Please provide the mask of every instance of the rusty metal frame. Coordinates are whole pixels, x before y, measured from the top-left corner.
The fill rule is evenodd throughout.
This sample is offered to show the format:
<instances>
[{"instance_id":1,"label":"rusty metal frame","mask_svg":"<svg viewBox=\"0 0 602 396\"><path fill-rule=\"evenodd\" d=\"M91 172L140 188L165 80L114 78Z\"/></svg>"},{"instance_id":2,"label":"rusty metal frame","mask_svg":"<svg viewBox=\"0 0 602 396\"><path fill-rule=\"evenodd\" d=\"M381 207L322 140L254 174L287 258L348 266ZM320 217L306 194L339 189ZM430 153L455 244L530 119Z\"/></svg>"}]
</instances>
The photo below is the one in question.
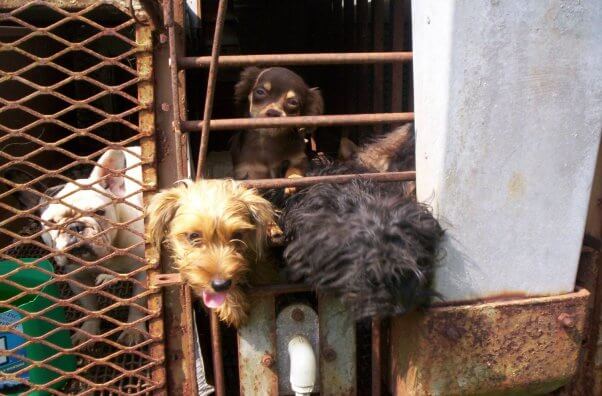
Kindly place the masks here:
<instances>
[{"instance_id":1,"label":"rusty metal frame","mask_svg":"<svg viewBox=\"0 0 602 396\"><path fill-rule=\"evenodd\" d=\"M37 149L24 155L13 155L2 151L4 161L20 162L42 174L23 184L17 184L2 177L2 183L10 189L1 195L3 199L16 190L29 191L52 201L57 200L36 191L32 185L47 178L57 178L66 182L72 180L61 174L81 164L98 165L91 159L113 148L122 148L131 143L138 142L141 148L142 180L130 180L139 184L145 200L148 192L156 187L155 156L155 135L152 41L152 33L149 27L138 24L130 17L115 26L105 26L86 15L104 6L109 6L128 17L130 13L123 1L81 1L76 3L57 0L24 2L17 0L2 0L0 4L2 11L0 19L17 25L22 33L13 41L3 44L1 50L15 53L29 60L29 64L14 71L1 71L0 82L15 81L34 91L17 99L1 99L3 112L17 110L29 115L34 120L18 127L0 126L2 143L16 136L38 145ZM160 290L149 288L150 280L159 273L159 268L132 254L130 250L142 244L142 242L126 249L111 248L108 255L94 262L83 261L69 252L65 256L82 266L68 275L39 270L53 278L39 287L26 289L7 278L19 270L0 276L3 283L16 287L20 291L18 295L2 302L3 306L19 311L24 317L20 322L30 318L42 318L45 313L60 306L84 314L84 317L65 324L44 318L46 322L54 324L58 328L40 337L34 337L18 332L26 341L19 349L34 342L49 346L58 351L58 355L73 354L91 362L70 373L47 365L57 354L41 361L23 359L35 367L43 367L61 375L43 385L27 384L31 390L44 390L53 394L64 394L48 387L65 379L73 379L87 387L81 394L103 391L129 375L147 382L140 391L135 388L109 390L115 394L161 392L165 385L163 337L162 298ZM146 289L141 294L127 298L117 297L97 286L89 286L72 279L73 275L117 255L124 255L141 262L140 267L127 274L106 271L116 278L106 284L128 279ZM10 250L26 244L50 252L28 264L30 266L51 258L58 253L35 239L42 235L40 231L24 236L4 228L17 217L43 222L35 213L36 207L24 211L18 210L2 202L1 208L9 213L9 218L1 222L2 232L16 240L0 249L1 256L23 264L20 260L10 256ZM109 315L109 311L117 307L135 304L145 315L140 321L148 322L147 340L135 346L127 347L108 339L112 335L137 323L123 323ZM77 136L90 136L106 147L88 155L76 155L60 146ZM44 339L62 329L81 332L89 338L83 345L64 349ZM90 36L77 42L65 38L53 30L73 20L82 23L97 31ZM51 306L36 313L28 313L10 305L26 292L43 297L51 302ZM91 133L111 122L118 123L134 132L134 136L116 143ZM95 59L94 65L82 70L72 70L55 61L72 50L80 51ZM124 43L131 48L115 56L110 56L85 46L103 37L111 37ZM23 49L18 46L35 37L44 37L64 47L46 56L38 56L29 49ZM72 162L57 169L50 170L33 162L33 157L49 149L59 152ZM68 282L85 290L72 298L60 299L41 291L46 285L58 282ZM112 85L89 75L106 65L124 70L131 76L123 83ZM61 115L84 108L102 119L86 127L76 127L60 119ZM44 123L53 124L70 133L67 137L50 142L26 133ZM35 83L24 74L40 66L51 67L65 76L53 84ZM58 19L43 26L33 25L22 18L21 13L33 7L41 7L55 14ZM100 91L84 99L75 99L58 91L73 81L84 81ZM116 95L132 103L127 110L114 114L94 106L94 102L109 95ZM51 114L42 113L27 106L28 102L44 95L63 102L63 108ZM91 293L110 299L113 303L93 313L75 304L75 300ZM78 328L83 319L91 317L101 318L117 327L94 336ZM90 381L83 374L98 363L118 371L115 377L101 382ZM82 348L94 341L102 341L117 350L106 356L96 357L88 355ZM126 353L145 359L146 363L133 369L119 366L110 360ZM109 222L109 229L126 229L141 217L124 223ZM140 272L147 272L149 281L144 284L132 278ZM142 297L148 297L148 307L141 307L135 302ZM129 95L124 89L136 87L136 96ZM134 124L125 118L136 114L139 120ZM25 368L9 376L14 380L24 382L17 377ZM133 29L135 37L128 37L122 30ZM149 370L149 378L145 377L144 370ZM147 352L141 351L142 347L149 347ZM131 65L130 59L135 59L135 66ZM130 205L140 211L144 208ZM79 211L59 199L65 205Z\"/></svg>"}]
</instances>

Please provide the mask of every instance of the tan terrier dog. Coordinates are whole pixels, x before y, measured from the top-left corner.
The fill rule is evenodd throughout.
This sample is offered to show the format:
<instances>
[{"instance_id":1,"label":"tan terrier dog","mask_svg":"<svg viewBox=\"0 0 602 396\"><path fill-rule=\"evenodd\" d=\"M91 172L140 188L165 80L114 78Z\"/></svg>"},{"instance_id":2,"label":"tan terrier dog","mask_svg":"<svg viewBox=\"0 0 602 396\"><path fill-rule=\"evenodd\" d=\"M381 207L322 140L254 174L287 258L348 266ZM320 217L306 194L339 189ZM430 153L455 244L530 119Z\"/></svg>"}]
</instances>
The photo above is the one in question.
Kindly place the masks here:
<instances>
[{"instance_id":1,"label":"tan terrier dog","mask_svg":"<svg viewBox=\"0 0 602 396\"><path fill-rule=\"evenodd\" d=\"M231 180L201 180L196 182L188 181L157 194L153 197L148 208L148 240L158 250L164 238L171 250L173 259L183 278L202 299L207 308L215 309L221 320L236 327L243 325L247 319L249 305L245 290L249 284L265 284L277 277L276 268L267 252L268 228L275 223L275 213L270 203L253 190Z\"/></svg>"}]
</instances>

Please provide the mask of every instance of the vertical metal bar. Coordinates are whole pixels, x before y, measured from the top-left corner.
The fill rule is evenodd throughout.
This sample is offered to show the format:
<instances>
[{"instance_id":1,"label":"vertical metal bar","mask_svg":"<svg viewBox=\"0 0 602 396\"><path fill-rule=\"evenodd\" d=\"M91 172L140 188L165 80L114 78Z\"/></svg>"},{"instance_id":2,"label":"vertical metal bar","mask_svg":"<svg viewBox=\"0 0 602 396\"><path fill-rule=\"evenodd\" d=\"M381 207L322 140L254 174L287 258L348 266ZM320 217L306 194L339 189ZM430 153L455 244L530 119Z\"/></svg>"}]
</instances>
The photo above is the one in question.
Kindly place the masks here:
<instances>
[{"instance_id":1,"label":"vertical metal bar","mask_svg":"<svg viewBox=\"0 0 602 396\"><path fill-rule=\"evenodd\" d=\"M157 176L155 165L156 146L155 141L155 121L153 105L154 99L153 76L153 53L148 50L138 54L136 66L140 80L138 84L138 98L144 109L139 112L140 140L143 183L144 192L143 196L146 203L150 197L147 191L156 189L157 183ZM149 354L155 361L151 371L151 380L160 387L153 394L162 395L167 395L166 382L164 335L164 326L162 313L163 301L161 290L156 290L148 299L148 309L154 313L149 322L149 336L156 341L149 346ZM136 42L140 47L152 49L152 32L150 27L137 24L136 29ZM149 264L155 264L148 271L148 279L153 279L160 271L159 262L153 263L149 259L148 244L144 252Z\"/></svg>"},{"instance_id":2,"label":"vertical metal bar","mask_svg":"<svg viewBox=\"0 0 602 396\"><path fill-rule=\"evenodd\" d=\"M405 0L392 1L391 9L392 43L392 51L399 51L404 48L405 34L405 30L406 6L403 4L407 1ZM394 112L402 111L403 107L403 74L404 66L401 64L393 64L392 67L391 94L391 111Z\"/></svg>"},{"instance_id":3,"label":"vertical metal bar","mask_svg":"<svg viewBox=\"0 0 602 396\"><path fill-rule=\"evenodd\" d=\"M180 108L179 95L178 73L177 56L177 46L176 29L174 19L174 0L165 0L163 5L165 25L168 30L169 54L169 60L171 88L173 115L173 121L172 126L179 147L182 142L181 122L183 115ZM178 180L186 177L185 167L181 147L175 150L175 155L176 159Z\"/></svg>"},{"instance_id":4,"label":"vertical metal bar","mask_svg":"<svg viewBox=\"0 0 602 396\"><path fill-rule=\"evenodd\" d=\"M187 133L174 133L175 126L181 125L181 116L180 109L184 108L184 98L179 95L180 89L183 85L183 72L179 72L174 62L183 43L182 27L184 19L184 12L181 1L164 0L163 6L166 29L158 34L159 44L154 46L155 74L155 98L157 174L158 189L170 187L174 181L188 176ZM182 395L194 394L196 390L196 377L194 361L195 355L190 351L195 339L189 335L193 330L192 305L187 286L163 289L163 301L165 358L167 387L169 394ZM168 253L162 250L160 260L162 273L174 273ZM169 80L160 76L170 76Z\"/></svg>"},{"instance_id":5,"label":"vertical metal bar","mask_svg":"<svg viewBox=\"0 0 602 396\"><path fill-rule=\"evenodd\" d=\"M216 312L212 309L211 314L211 328L212 350L215 381L215 386L216 396L225 396L225 389L223 365L223 358L221 337L220 330L220 322Z\"/></svg>"},{"instance_id":6,"label":"vertical metal bar","mask_svg":"<svg viewBox=\"0 0 602 396\"><path fill-rule=\"evenodd\" d=\"M384 0L372 0L373 18L373 50L378 52L383 51L384 47L383 37L384 33ZM385 66L377 64L373 66L373 111L379 113L384 111L383 105L384 99L383 95L384 67ZM373 130L377 133L381 133L383 129L381 125L376 125Z\"/></svg>"},{"instance_id":7,"label":"vertical metal bar","mask_svg":"<svg viewBox=\"0 0 602 396\"><path fill-rule=\"evenodd\" d=\"M228 0L220 0L218 7L217 16L212 47L212 57L209 69L208 83L206 93L203 120L203 124L200 142L199 156L196 173L196 179L202 178L202 173L207 154L210 129L209 124L212 114L214 99L215 87L218 69L218 60L221 47L222 35L226 15Z\"/></svg>"},{"instance_id":8,"label":"vertical metal bar","mask_svg":"<svg viewBox=\"0 0 602 396\"><path fill-rule=\"evenodd\" d=\"M381 319L377 317L373 317L372 322L372 382L372 396L381 396Z\"/></svg>"}]
</instances>

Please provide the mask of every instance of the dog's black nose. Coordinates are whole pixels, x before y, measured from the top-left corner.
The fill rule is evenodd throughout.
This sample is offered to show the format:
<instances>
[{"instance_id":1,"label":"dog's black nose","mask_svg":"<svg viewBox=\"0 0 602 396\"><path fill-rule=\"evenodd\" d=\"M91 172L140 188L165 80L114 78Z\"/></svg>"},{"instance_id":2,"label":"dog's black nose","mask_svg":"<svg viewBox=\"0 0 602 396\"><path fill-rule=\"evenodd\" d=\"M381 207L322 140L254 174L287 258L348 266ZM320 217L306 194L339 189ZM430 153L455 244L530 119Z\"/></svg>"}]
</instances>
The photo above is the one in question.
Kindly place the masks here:
<instances>
[{"instance_id":1,"label":"dog's black nose","mask_svg":"<svg viewBox=\"0 0 602 396\"><path fill-rule=\"evenodd\" d=\"M220 279L216 279L211 282L211 284L212 288L217 292L225 291L229 289L232 283L232 281L228 279L229 280Z\"/></svg>"},{"instance_id":2,"label":"dog's black nose","mask_svg":"<svg viewBox=\"0 0 602 396\"><path fill-rule=\"evenodd\" d=\"M85 229L85 224L82 222L71 222L67 227L67 229L71 231L79 234L83 232Z\"/></svg>"},{"instance_id":3,"label":"dog's black nose","mask_svg":"<svg viewBox=\"0 0 602 396\"><path fill-rule=\"evenodd\" d=\"M268 109L265 114L266 114L267 117L278 117L282 116L282 112L278 110L274 109Z\"/></svg>"}]
</instances>

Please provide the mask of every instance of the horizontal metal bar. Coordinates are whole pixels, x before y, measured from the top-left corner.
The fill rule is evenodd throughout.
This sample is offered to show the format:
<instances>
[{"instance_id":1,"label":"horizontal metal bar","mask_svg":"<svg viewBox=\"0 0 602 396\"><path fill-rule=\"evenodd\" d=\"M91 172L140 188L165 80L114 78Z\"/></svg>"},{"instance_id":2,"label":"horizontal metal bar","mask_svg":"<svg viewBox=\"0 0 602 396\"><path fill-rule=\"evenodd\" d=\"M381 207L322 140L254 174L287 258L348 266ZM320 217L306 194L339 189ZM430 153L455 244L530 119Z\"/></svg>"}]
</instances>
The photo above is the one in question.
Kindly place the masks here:
<instances>
[{"instance_id":1,"label":"horizontal metal bar","mask_svg":"<svg viewBox=\"0 0 602 396\"><path fill-rule=\"evenodd\" d=\"M257 179L255 180L242 180L241 183L248 187L260 189L295 187L301 187L308 186L319 183L335 183L335 184L348 182L354 180L371 180L383 182L408 181L415 180L416 175L415 171L407 171L403 172L375 173L356 174L317 176L312 176L296 178Z\"/></svg>"},{"instance_id":2,"label":"horizontal metal bar","mask_svg":"<svg viewBox=\"0 0 602 396\"><path fill-rule=\"evenodd\" d=\"M220 130L250 129L257 128L268 128L302 126L310 127L327 126L362 125L369 125L393 123L414 121L414 112L405 112L403 113L350 114L313 116L275 117L248 118L226 119L214 119L210 121L210 127L211 131ZM202 130L202 126L204 121L200 120L194 121L182 121L182 130L186 132L198 132Z\"/></svg>"},{"instance_id":3,"label":"horizontal metal bar","mask_svg":"<svg viewBox=\"0 0 602 396\"><path fill-rule=\"evenodd\" d=\"M224 67L235 67L255 65L267 65L271 66L282 65L313 65L336 64L367 64L390 63L398 63L411 62L413 57L412 52L407 52L398 51L394 52L375 52L353 53L316 53L294 54L240 55L219 56L219 66ZM202 56L200 57L182 57L178 59L178 66L184 69L199 68L209 67L211 60L211 56Z\"/></svg>"}]
</instances>

